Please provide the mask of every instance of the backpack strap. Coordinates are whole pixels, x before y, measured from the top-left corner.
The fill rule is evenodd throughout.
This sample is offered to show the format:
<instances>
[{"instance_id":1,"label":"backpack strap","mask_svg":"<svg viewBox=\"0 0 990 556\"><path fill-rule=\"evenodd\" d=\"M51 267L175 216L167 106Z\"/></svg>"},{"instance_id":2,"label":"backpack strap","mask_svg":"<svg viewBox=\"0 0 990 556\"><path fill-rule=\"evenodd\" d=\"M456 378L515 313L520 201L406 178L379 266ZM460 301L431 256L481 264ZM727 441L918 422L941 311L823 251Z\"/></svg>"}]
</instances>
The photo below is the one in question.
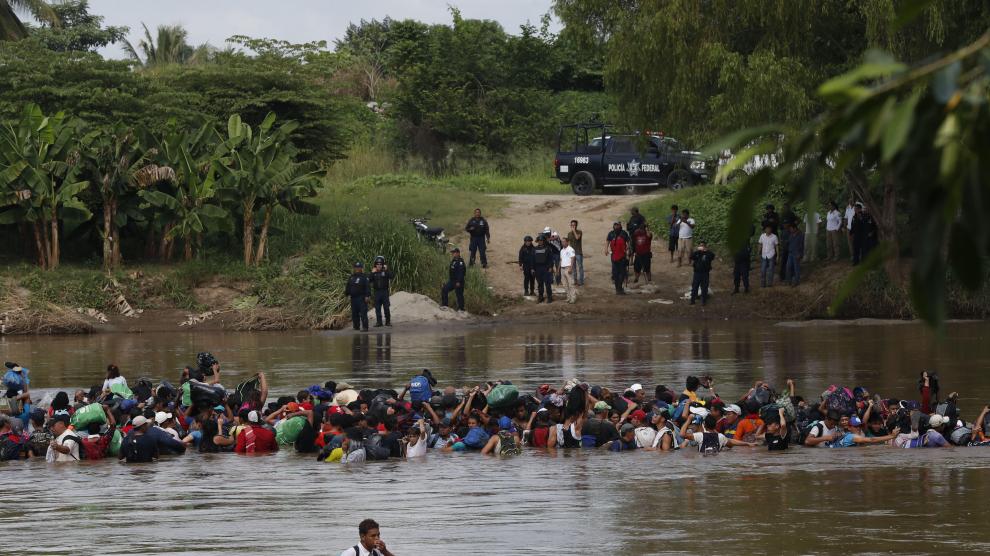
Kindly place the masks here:
<instances>
[{"instance_id":1,"label":"backpack strap","mask_svg":"<svg viewBox=\"0 0 990 556\"><path fill-rule=\"evenodd\" d=\"M355 556L360 556L360 551L358 545L355 545L351 548L353 548Z\"/></svg>"}]
</instances>

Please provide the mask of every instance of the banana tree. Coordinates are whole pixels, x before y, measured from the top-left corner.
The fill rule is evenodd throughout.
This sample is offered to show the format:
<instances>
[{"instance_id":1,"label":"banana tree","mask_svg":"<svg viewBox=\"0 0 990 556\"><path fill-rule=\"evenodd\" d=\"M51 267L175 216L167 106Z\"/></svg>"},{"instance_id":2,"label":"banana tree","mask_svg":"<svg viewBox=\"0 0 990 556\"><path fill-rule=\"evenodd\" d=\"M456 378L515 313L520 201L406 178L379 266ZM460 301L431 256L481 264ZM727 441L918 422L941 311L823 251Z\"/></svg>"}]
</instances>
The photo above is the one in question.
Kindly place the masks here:
<instances>
[{"instance_id":1,"label":"banana tree","mask_svg":"<svg viewBox=\"0 0 990 556\"><path fill-rule=\"evenodd\" d=\"M156 148L146 148L133 128L119 124L112 129L98 131L88 143L87 158L92 180L99 186L103 207L103 226L102 233L104 270L111 270L121 263L119 230L131 220L144 221L144 216L138 208L138 191L159 183L175 181L175 170L168 166L160 166L149 161L157 154Z\"/></svg>"},{"instance_id":2,"label":"banana tree","mask_svg":"<svg viewBox=\"0 0 990 556\"><path fill-rule=\"evenodd\" d=\"M82 124L61 112L47 117L37 105L30 104L25 107L19 121L0 130L0 224L27 223L32 232L40 267L50 270L59 267L60 253L59 223L67 216L87 220L93 216L78 196L90 186L88 181L80 179L82 170L80 148Z\"/></svg>"},{"instance_id":3,"label":"banana tree","mask_svg":"<svg viewBox=\"0 0 990 556\"><path fill-rule=\"evenodd\" d=\"M254 261L255 265L260 264L266 253L268 236L271 228L272 217L277 207L282 207L291 212L313 215L319 214L319 206L305 201L305 198L314 197L322 183L315 164L309 162L296 163L285 153L273 160L269 167L270 172L264 179L264 185L260 199L264 214Z\"/></svg>"},{"instance_id":4,"label":"banana tree","mask_svg":"<svg viewBox=\"0 0 990 556\"><path fill-rule=\"evenodd\" d=\"M184 259L191 260L194 253L193 244L198 242L205 231L223 231L229 229L229 215L224 209L209 202L215 199L218 191L217 176L218 169L214 155L214 134L208 124L191 132L184 132L176 126L156 140L155 153L152 158L157 166L174 169L174 179L159 182L157 187L139 191L143 210L154 208L159 210L158 219L163 224L163 256L167 256L175 239L182 239L184 246Z\"/></svg>"},{"instance_id":5,"label":"banana tree","mask_svg":"<svg viewBox=\"0 0 990 556\"><path fill-rule=\"evenodd\" d=\"M291 121L274 128L276 116L270 112L255 131L236 114L229 117L226 136L218 149L218 168L222 175L224 195L238 204L242 214L242 233L244 265L258 264L264 253L272 213L278 202L278 192L299 187L306 188L313 175L307 168L297 168L293 158L297 152L289 140L289 136L298 125ZM257 253L254 248L256 214L262 207L268 207Z\"/></svg>"}]
</instances>

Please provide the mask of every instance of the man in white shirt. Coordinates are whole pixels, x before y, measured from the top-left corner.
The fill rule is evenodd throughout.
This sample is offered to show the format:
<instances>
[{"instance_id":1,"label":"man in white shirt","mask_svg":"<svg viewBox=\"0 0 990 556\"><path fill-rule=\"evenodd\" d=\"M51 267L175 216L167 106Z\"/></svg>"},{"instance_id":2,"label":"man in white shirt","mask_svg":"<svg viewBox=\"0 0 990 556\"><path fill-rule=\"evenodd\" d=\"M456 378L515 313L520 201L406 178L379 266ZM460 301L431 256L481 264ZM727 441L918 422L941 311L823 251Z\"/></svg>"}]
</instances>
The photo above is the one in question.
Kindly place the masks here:
<instances>
[{"instance_id":1,"label":"man in white shirt","mask_svg":"<svg viewBox=\"0 0 990 556\"><path fill-rule=\"evenodd\" d=\"M166 412L157 412L155 416L156 428L161 429L170 435L176 440L181 441L178 433L174 428L173 414Z\"/></svg>"},{"instance_id":2,"label":"man in white shirt","mask_svg":"<svg viewBox=\"0 0 990 556\"><path fill-rule=\"evenodd\" d=\"M772 233L772 227L768 225L764 229L764 233L760 236L759 241L761 248L761 287L772 287L777 250L777 246L779 241L776 235Z\"/></svg>"},{"instance_id":3,"label":"man in white shirt","mask_svg":"<svg viewBox=\"0 0 990 556\"><path fill-rule=\"evenodd\" d=\"M384 542L380 539L380 532L379 525L373 519L365 519L359 525L359 530L360 542L356 545L343 551L340 556L394 556L386 547Z\"/></svg>"},{"instance_id":4,"label":"man in white shirt","mask_svg":"<svg viewBox=\"0 0 990 556\"><path fill-rule=\"evenodd\" d=\"M844 219L843 228L846 234L848 248L850 255L850 260L852 260L853 254L853 245L851 231L852 222L855 215L855 206L853 198L850 196L844 214Z\"/></svg>"},{"instance_id":5,"label":"man in white shirt","mask_svg":"<svg viewBox=\"0 0 990 556\"><path fill-rule=\"evenodd\" d=\"M576 290L574 286L575 279L574 272L574 262L576 255L574 248L570 246L568 239L564 238L562 241L562 248L560 252L560 263L562 280L566 290L568 303L574 304L576 300Z\"/></svg>"},{"instance_id":6,"label":"man in white shirt","mask_svg":"<svg viewBox=\"0 0 990 556\"><path fill-rule=\"evenodd\" d=\"M690 257L693 246L693 232L695 225L695 220L690 217L690 213L688 209L684 209L681 216L678 234L678 267L682 266L684 257Z\"/></svg>"},{"instance_id":7,"label":"man in white shirt","mask_svg":"<svg viewBox=\"0 0 990 556\"><path fill-rule=\"evenodd\" d=\"M827 257L832 261L838 261L839 251L838 245L840 238L843 220L842 214L839 211L836 203L831 201L829 210L826 217L826 233Z\"/></svg>"},{"instance_id":8,"label":"man in white shirt","mask_svg":"<svg viewBox=\"0 0 990 556\"><path fill-rule=\"evenodd\" d=\"M80 439L75 433L68 429L69 421L68 415L63 415L59 414L54 418L51 426L52 432L55 437L50 444L46 459L49 463L62 462L77 462L80 458Z\"/></svg>"}]
</instances>

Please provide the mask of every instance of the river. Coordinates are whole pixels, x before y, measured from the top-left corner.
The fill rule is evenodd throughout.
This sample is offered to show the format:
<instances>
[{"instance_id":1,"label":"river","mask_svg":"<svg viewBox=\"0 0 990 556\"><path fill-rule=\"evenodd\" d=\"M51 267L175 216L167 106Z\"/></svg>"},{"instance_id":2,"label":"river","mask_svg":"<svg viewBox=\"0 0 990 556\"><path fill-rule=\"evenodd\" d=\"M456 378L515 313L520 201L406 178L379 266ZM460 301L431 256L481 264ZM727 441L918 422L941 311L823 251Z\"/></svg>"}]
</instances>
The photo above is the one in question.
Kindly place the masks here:
<instances>
[{"instance_id":1,"label":"river","mask_svg":"<svg viewBox=\"0 0 990 556\"><path fill-rule=\"evenodd\" d=\"M705 459L694 453L611 453L583 450L547 454L532 450L506 461L469 454L429 454L425 461L374 463L348 468L285 452L258 458L193 453L152 464L128 466L109 461L53 466L41 461L0 463L0 531L5 535L3 554L301 554L334 554L357 543L357 522L370 516L382 524L382 537L397 555L471 554L898 553L986 552L990 547L983 507L990 495L990 449L898 450L882 446L840 450L798 448L774 455L759 449L736 449ZM736 397L761 377L781 386L786 378L794 378L800 395L814 397L829 384L863 385L888 397L916 397L919 370L938 370L945 394L958 389L964 417L972 420L990 396L990 323L951 323L941 341L919 324L784 327L766 323L688 323L477 326L462 330L434 328L379 334L307 333L242 333L132 334L59 337L0 337L0 357L31 367L32 388L46 393L101 383L106 364L114 361L131 381L140 376L177 381L178 369L209 349L223 362L223 382L229 387L259 369L268 372L273 397L333 378L366 387L400 387L416 369L430 367L442 384L471 384L488 379L510 379L526 392L545 382L558 384L570 377L617 388L641 381L650 391L659 382L681 390L687 374L711 373L722 396Z\"/></svg>"}]
</instances>

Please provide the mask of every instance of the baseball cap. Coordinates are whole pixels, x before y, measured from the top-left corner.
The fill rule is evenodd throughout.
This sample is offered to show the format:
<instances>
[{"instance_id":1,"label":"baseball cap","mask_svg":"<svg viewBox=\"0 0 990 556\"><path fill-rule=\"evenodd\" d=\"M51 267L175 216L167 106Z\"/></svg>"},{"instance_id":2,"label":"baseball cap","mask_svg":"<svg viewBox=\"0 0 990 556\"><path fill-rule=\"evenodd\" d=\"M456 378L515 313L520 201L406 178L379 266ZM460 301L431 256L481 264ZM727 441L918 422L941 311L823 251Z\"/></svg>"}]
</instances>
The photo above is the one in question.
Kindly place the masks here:
<instances>
[{"instance_id":1,"label":"baseball cap","mask_svg":"<svg viewBox=\"0 0 990 556\"><path fill-rule=\"evenodd\" d=\"M446 417L440 421L439 427L446 427L448 428L451 427L452 423L450 418Z\"/></svg>"},{"instance_id":2,"label":"baseball cap","mask_svg":"<svg viewBox=\"0 0 990 556\"><path fill-rule=\"evenodd\" d=\"M157 412L155 415L155 421L157 424L161 424L168 420L172 418L172 414L167 412Z\"/></svg>"},{"instance_id":3,"label":"baseball cap","mask_svg":"<svg viewBox=\"0 0 990 556\"><path fill-rule=\"evenodd\" d=\"M643 386L639 383L636 383L631 386L630 386L629 390L636 392L643 390Z\"/></svg>"},{"instance_id":4,"label":"baseball cap","mask_svg":"<svg viewBox=\"0 0 990 556\"><path fill-rule=\"evenodd\" d=\"M363 268L363 263L359 261L354 263L354 268Z\"/></svg>"},{"instance_id":5,"label":"baseball cap","mask_svg":"<svg viewBox=\"0 0 990 556\"><path fill-rule=\"evenodd\" d=\"M512 420L506 416L502 416L498 422L500 430L510 430L512 427Z\"/></svg>"},{"instance_id":6,"label":"baseball cap","mask_svg":"<svg viewBox=\"0 0 990 556\"><path fill-rule=\"evenodd\" d=\"M132 425L137 428L141 427L148 424L149 420L142 415L138 415L132 419Z\"/></svg>"},{"instance_id":7,"label":"baseball cap","mask_svg":"<svg viewBox=\"0 0 990 556\"><path fill-rule=\"evenodd\" d=\"M251 423L259 423L260 421L260 417L257 411L256 410L252 410L248 415L248 421Z\"/></svg>"},{"instance_id":8,"label":"baseball cap","mask_svg":"<svg viewBox=\"0 0 990 556\"><path fill-rule=\"evenodd\" d=\"M454 247L451 251L451 253L460 253L460 249L458 247Z\"/></svg>"},{"instance_id":9,"label":"baseball cap","mask_svg":"<svg viewBox=\"0 0 990 556\"><path fill-rule=\"evenodd\" d=\"M594 410L597 411L609 411L612 409L611 407L607 402L603 401L598 401L594 406Z\"/></svg>"},{"instance_id":10,"label":"baseball cap","mask_svg":"<svg viewBox=\"0 0 990 556\"><path fill-rule=\"evenodd\" d=\"M61 422L67 425L70 423L70 417L66 413L62 413L54 415L52 422Z\"/></svg>"},{"instance_id":11,"label":"baseball cap","mask_svg":"<svg viewBox=\"0 0 990 556\"><path fill-rule=\"evenodd\" d=\"M628 423L621 426L620 431L620 435L624 435L635 430L635 426L631 424Z\"/></svg>"},{"instance_id":12,"label":"baseball cap","mask_svg":"<svg viewBox=\"0 0 990 556\"><path fill-rule=\"evenodd\" d=\"M742 412L740 407L736 404L729 404L724 407L724 413L734 413L740 416Z\"/></svg>"},{"instance_id":13,"label":"baseball cap","mask_svg":"<svg viewBox=\"0 0 990 556\"><path fill-rule=\"evenodd\" d=\"M298 411L299 411L299 407L298 403L294 402L289 402L286 407L288 412L290 413L294 413Z\"/></svg>"},{"instance_id":14,"label":"baseball cap","mask_svg":"<svg viewBox=\"0 0 990 556\"><path fill-rule=\"evenodd\" d=\"M646 417L646 413L642 410L636 410L631 413L630 416L631 419L636 419L641 421L645 421Z\"/></svg>"},{"instance_id":15,"label":"baseball cap","mask_svg":"<svg viewBox=\"0 0 990 556\"><path fill-rule=\"evenodd\" d=\"M214 410L219 412L223 412L225 411L225 407L221 404L219 404L213 407Z\"/></svg>"},{"instance_id":16,"label":"baseball cap","mask_svg":"<svg viewBox=\"0 0 990 556\"><path fill-rule=\"evenodd\" d=\"M709 412L707 408L701 407L691 407L689 410L691 414L699 416L703 418L707 416Z\"/></svg>"},{"instance_id":17,"label":"baseball cap","mask_svg":"<svg viewBox=\"0 0 990 556\"><path fill-rule=\"evenodd\" d=\"M929 421L929 425L936 428L942 426L948 420L940 414L935 414L930 417Z\"/></svg>"},{"instance_id":18,"label":"baseball cap","mask_svg":"<svg viewBox=\"0 0 990 556\"><path fill-rule=\"evenodd\" d=\"M863 424L861 420L858 416L852 416L850 419L850 425L852 426L859 427ZM933 426L937 426L939 425L935 425Z\"/></svg>"}]
</instances>

